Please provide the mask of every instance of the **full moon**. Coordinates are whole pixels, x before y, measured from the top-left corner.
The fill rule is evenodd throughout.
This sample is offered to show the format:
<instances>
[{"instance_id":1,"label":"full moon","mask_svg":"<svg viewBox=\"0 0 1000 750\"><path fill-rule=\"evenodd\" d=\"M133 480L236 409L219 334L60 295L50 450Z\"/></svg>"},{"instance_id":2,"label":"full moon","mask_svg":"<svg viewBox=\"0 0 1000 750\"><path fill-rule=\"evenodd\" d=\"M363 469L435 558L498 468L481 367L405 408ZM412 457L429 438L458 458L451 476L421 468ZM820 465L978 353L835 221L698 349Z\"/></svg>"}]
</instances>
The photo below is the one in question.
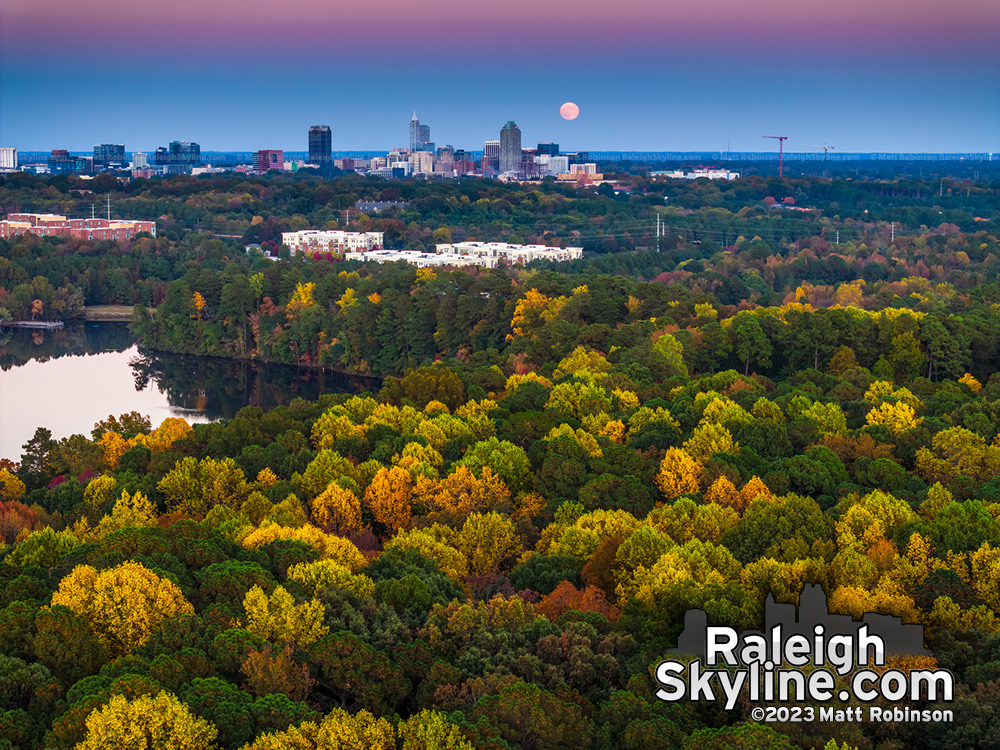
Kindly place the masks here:
<instances>
[{"instance_id":1,"label":"full moon","mask_svg":"<svg viewBox=\"0 0 1000 750\"><path fill-rule=\"evenodd\" d=\"M560 108L560 115L566 120L573 120L577 118L579 114L579 108L574 102L565 102Z\"/></svg>"}]
</instances>

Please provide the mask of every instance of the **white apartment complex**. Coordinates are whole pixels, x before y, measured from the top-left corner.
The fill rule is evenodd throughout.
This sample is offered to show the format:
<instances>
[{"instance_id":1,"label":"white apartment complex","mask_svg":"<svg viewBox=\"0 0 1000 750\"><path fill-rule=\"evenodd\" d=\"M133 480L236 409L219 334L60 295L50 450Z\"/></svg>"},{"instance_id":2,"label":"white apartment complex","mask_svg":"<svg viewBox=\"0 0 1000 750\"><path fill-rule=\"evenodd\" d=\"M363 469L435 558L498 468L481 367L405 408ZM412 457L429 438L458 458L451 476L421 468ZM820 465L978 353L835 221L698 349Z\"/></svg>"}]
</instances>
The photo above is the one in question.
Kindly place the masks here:
<instances>
[{"instance_id":1,"label":"white apartment complex","mask_svg":"<svg viewBox=\"0 0 1000 750\"><path fill-rule=\"evenodd\" d=\"M541 245L516 245L499 242L487 242L468 241L456 243L436 245L436 253L453 255L460 257L496 260L496 264L513 265L520 265L541 259L554 262L578 259L582 257L583 247L552 247Z\"/></svg>"},{"instance_id":2,"label":"white apartment complex","mask_svg":"<svg viewBox=\"0 0 1000 750\"><path fill-rule=\"evenodd\" d=\"M282 233L282 243L290 248L292 253L305 252L305 253L328 252L335 254L344 254L372 250L380 250L383 246L383 232L356 232L337 230L302 230L304 231Z\"/></svg>"},{"instance_id":3,"label":"white apartment complex","mask_svg":"<svg viewBox=\"0 0 1000 750\"><path fill-rule=\"evenodd\" d=\"M671 171L658 171L650 173L652 177L664 177L672 179L687 179L692 180L700 178L706 178L712 180L733 180L740 177L739 172L732 172L725 169L717 168L699 168L687 173L680 169Z\"/></svg>"},{"instance_id":4,"label":"white apartment complex","mask_svg":"<svg viewBox=\"0 0 1000 750\"><path fill-rule=\"evenodd\" d=\"M345 260L351 260L384 263L401 261L420 268L451 266L457 267L474 266L493 268L503 265L520 265L536 260L543 259L553 262L582 258L582 247L557 248L538 245L514 245L497 242L486 243L472 241L449 244L437 244L434 252L376 249L345 254Z\"/></svg>"}]
</instances>

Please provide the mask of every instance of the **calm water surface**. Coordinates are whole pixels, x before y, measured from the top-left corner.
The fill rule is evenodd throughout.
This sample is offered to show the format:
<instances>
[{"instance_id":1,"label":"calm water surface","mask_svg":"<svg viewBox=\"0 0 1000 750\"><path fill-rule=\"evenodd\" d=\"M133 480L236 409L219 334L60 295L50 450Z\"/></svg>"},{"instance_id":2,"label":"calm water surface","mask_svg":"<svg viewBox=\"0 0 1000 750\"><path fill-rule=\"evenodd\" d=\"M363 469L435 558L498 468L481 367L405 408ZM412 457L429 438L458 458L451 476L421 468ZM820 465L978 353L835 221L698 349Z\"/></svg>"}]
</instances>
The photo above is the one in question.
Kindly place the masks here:
<instances>
[{"instance_id":1,"label":"calm water surface","mask_svg":"<svg viewBox=\"0 0 1000 750\"><path fill-rule=\"evenodd\" d=\"M376 381L293 367L140 351L134 344L126 325L118 323L89 323L55 331L14 330L0 333L0 458L20 459L21 447L40 426L50 429L56 440L78 433L89 437L95 423L110 416L136 411L149 416L154 427L167 417L182 416L191 424L232 417L247 404L267 409L299 397L314 399L325 393L358 393L379 388Z\"/></svg>"}]
</instances>

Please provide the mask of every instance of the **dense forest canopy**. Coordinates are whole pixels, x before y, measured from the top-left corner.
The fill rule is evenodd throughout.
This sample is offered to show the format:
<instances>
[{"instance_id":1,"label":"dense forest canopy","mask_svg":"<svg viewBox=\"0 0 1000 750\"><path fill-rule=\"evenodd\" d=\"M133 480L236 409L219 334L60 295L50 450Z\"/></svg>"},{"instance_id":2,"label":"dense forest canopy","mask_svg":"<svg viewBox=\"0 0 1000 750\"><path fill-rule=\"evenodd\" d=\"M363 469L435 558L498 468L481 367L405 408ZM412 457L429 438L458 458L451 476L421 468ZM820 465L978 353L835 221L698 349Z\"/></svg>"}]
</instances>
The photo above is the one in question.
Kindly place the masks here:
<instances>
[{"instance_id":1,"label":"dense forest canopy","mask_svg":"<svg viewBox=\"0 0 1000 750\"><path fill-rule=\"evenodd\" d=\"M995 184L751 178L723 184L660 183L634 173L631 194L475 181L435 184L360 179L164 179L109 186L122 213L157 218L160 235L117 244L28 237L0 242L0 306L14 316L72 320L89 304L133 305L133 333L144 347L166 351L328 368L385 378L367 394L324 395L193 427L175 417L155 426L142 414L111 415L88 434L57 440L40 427L17 462L0 461L0 746L16 748L105 748L119 745L123 726L152 747L472 749L808 748L995 748L1000 728L1000 216ZM953 709L954 723L755 723L745 696L728 712L719 703L658 701L653 670L675 644L688 609L704 609L711 624L760 629L766 597L795 604L805 582L822 584L833 612L855 616L877 611L923 627L930 657L891 657L890 668L941 667L956 675L955 702L914 700L908 706ZM331 257L268 259L243 244L279 240L282 229L343 223L356 199L407 199L407 209L388 217L350 215L351 227L385 230L395 246L419 248L443 236L585 244L589 254L575 263L488 271L345 263ZM73 212L75 182L13 175L0 184L0 202L12 208ZM670 231L656 249L656 211Z\"/></svg>"}]
</instances>

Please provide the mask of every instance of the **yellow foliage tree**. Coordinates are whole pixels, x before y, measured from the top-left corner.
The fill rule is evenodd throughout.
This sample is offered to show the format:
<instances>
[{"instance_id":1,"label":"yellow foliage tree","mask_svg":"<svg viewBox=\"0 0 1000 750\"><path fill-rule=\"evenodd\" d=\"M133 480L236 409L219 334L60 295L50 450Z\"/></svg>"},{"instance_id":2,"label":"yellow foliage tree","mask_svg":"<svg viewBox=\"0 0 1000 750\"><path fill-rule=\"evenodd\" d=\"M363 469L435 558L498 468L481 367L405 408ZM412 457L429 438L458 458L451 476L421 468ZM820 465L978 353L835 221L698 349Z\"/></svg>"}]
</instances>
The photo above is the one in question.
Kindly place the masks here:
<instances>
[{"instance_id":1,"label":"yellow foliage tree","mask_svg":"<svg viewBox=\"0 0 1000 750\"><path fill-rule=\"evenodd\" d=\"M137 435L130 444L135 441L144 445L154 453L167 451L175 442L188 436L193 432L193 428L182 417L170 417L163 420L159 427L147 435Z\"/></svg>"},{"instance_id":2,"label":"yellow foliage tree","mask_svg":"<svg viewBox=\"0 0 1000 750\"><path fill-rule=\"evenodd\" d=\"M165 620L179 614L194 614L194 609L184 597L179 587L168 579L162 578L138 563L129 561L114 568L101 571L86 565L78 566L60 582L59 588L53 595L51 604L62 604L88 620L96 633L114 655L129 653L147 641Z\"/></svg>"},{"instance_id":3,"label":"yellow foliage tree","mask_svg":"<svg viewBox=\"0 0 1000 750\"><path fill-rule=\"evenodd\" d=\"M583 563L591 557L605 539L615 536L628 537L639 525L638 520L631 514L623 510L598 510L582 515L560 530L554 523L556 536L547 550L548 554L573 556Z\"/></svg>"},{"instance_id":4,"label":"yellow foliage tree","mask_svg":"<svg viewBox=\"0 0 1000 750\"><path fill-rule=\"evenodd\" d=\"M329 486L312 501L311 514L313 522L319 527L329 532L342 534L362 528L361 509L361 502L351 490L342 488L332 481Z\"/></svg>"},{"instance_id":5,"label":"yellow foliage tree","mask_svg":"<svg viewBox=\"0 0 1000 750\"><path fill-rule=\"evenodd\" d=\"M194 311L191 315L191 317L197 320L201 320L206 304L206 300L200 292L193 292L190 302L190 305Z\"/></svg>"},{"instance_id":6,"label":"yellow foliage tree","mask_svg":"<svg viewBox=\"0 0 1000 750\"><path fill-rule=\"evenodd\" d=\"M269 598L260 587L255 585L244 597L243 605L247 615L247 630L269 641L292 643L299 647L305 647L326 635L330 631L323 623L325 612L322 604L315 599L301 604L296 604L291 594L281 586L277 586Z\"/></svg>"},{"instance_id":7,"label":"yellow foliage tree","mask_svg":"<svg viewBox=\"0 0 1000 750\"><path fill-rule=\"evenodd\" d=\"M312 546L319 552L322 558L336 561L348 567L354 573L367 565L367 559L351 541L342 537L325 533L314 526L308 524L296 528L265 522L260 527L249 532L241 541L243 546L250 549L264 546L276 540L283 539L302 542Z\"/></svg>"},{"instance_id":8,"label":"yellow foliage tree","mask_svg":"<svg viewBox=\"0 0 1000 750\"><path fill-rule=\"evenodd\" d=\"M579 346L572 351L568 356L559 362L553 376L557 380L569 375L584 378L599 383L606 379L607 373L611 367L611 363L602 355L596 352L588 351L585 347Z\"/></svg>"},{"instance_id":9,"label":"yellow foliage tree","mask_svg":"<svg viewBox=\"0 0 1000 750\"><path fill-rule=\"evenodd\" d=\"M441 528L436 524L429 528L406 531L398 534L385 545L385 551L395 548L406 549L413 549L436 562L443 573L456 582L462 583L468 574L468 564L465 556L449 543L454 540L454 533L449 529L447 534L443 533Z\"/></svg>"},{"instance_id":10,"label":"yellow foliage tree","mask_svg":"<svg viewBox=\"0 0 1000 750\"><path fill-rule=\"evenodd\" d=\"M351 591L360 597L368 596L374 593L374 581L369 577L362 574L352 574L351 570L340 563L330 560L320 560L315 562L295 564L288 569L288 578L299 582L303 590L307 595L314 596L321 590L329 586L334 586Z\"/></svg>"},{"instance_id":11,"label":"yellow foliage tree","mask_svg":"<svg viewBox=\"0 0 1000 750\"><path fill-rule=\"evenodd\" d=\"M355 420L349 416L341 406L325 412L314 422L311 433L311 439L317 450L333 449L337 441L343 438L364 435L365 429L355 424Z\"/></svg>"},{"instance_id":12,"label":"yellow foliage tree","mask_svg":"<svg viewBox=\"0 0 1000 750\"><path fill-rule=\"evenodd\" d=\"M301 305L307 307L315 304L314 294L316 285L312 282L300 282L297 285L294 293L290 301Z\"/></svg>"},{"instance_id":13,"label":"yellow foliage tree","mask_svg":"<svg viewBox=\"0 0 1000 750\"><path fill-rule=\"evenodd\" d=\"M668 448L665 456L661 462L659 471L655 480L658 487L665 498L671 500L686 494L699 492L700 486L700 479L702 471L700 464L684 449Z\"/></svg>"},{"instance_id":14,"label":"yellow foliage tree","mask_svg":"<svg viewBox=\"0 0 1000 750\"><path fill-rule=\"evenodd\" d=\"M769 500L774 499L774 495L763 481L755 475L744 485L740 493L744 508L748 506L752 501L758 498L763 498Z\"/></svg>"},{"instance_id":15,"label":"yellow foliage tree","mask_svg":"<svg viewBox=\"0 0 1000 750\"><path fill-rule=\"evenodd\" d=\"M344 311L348 308L358 304L358 300L355 295L355 292L353 288L347 288L341 297L336 303L341 310Z\"/></svg>"},{"instance_id":16,"label":"yellow foliage tree","mask_svg":"<svg viewBox=\"0 0 1000 750\"><path fill-rule=\"evenodd\" d=\"M114 695L107 704L93 711L86 719L86 733L83 741L76 745L76 750L208 750L215 747L217 731L214 725L191 712L187 705L170 692L162 691L155 696L141 695L129 701L124 695Z\"/></svg>"},{"instance_id":17,"label":"yellow foliage tree","mask_svg":"<svg viewBox=\"0 0 1000 750\"><path fill-rule=\"evenodd\" d=\"M937 628L960 631L978 628L988 633L994 633L1000 631L1000 622L995 613L985 606L981 605L969 608L963 608L947 596L939 596L935 600L928 619L931 625Z\"/></svg>"},{"instance_id":18,"label":"yellow foliage tree","mask_svg":"<svg viewBox=\"0 0 1000 750\"><path fill-rule=\"evenodd\" d=\"M978 482L985 482L1000 474L1000 445L990 445L976 433L961 427L953 427L936 433L932 441L932 451L922 447L917 453L916 458L917 471L928 481L946 482L963 473Z\"/></svg>"},{"instance_id":19,"label":"yellow foliage tree","mask_svg":"<svg viewBox=\"0 0 1000 750\"><path fill-rule=\"evenodd\" d=\"M885 425L893 435L899 435L917 427L923 422L922 418L918 418L912 406L901 401L894 404L887 402L883 402L867 413L866 420L869 425Z\"/></svg>"},{"instance_id":20,"label":"yellow foliage tree","mask_svg":"<svg viewBox=\"0 0 1000 750\"><path fill-rule=\"evenodd\" d=\"M836 525L837 540L840 549L853 548L864 553L875 543L890 536L895 529L914 518L914 514L908 503L884 492L874 491L856 501L842 514Z\"/></svg>"},{"instance_id":21,"label":"yellow foliage tree","mask_svg":"<svg viewBox=\"0 0 1000 750\"><path fill-rule=\"evenodd\" d=\"M513 521L495 512L486 514L474 513L469 516L455 540L455 546L467 559L470 573L474 575L508 572L512 569L522 549L521 541L515 531Z\"/></svg>"},{"instance_id":22,"label":"yellow foliage tree","mask_svg":"<svg viewBox=\"0 0 1000 750\"><path fill-rule=\"evenodd\" d=\"M129 448L128 443L122 436L113 431L107 431L101 437L100 443L103 450L103 454L104 464L110 469L116 469L121 457Z\"/></svg>"},{"instance_id":23,"label":"yellow foliage tree","mask_svg":"<svg viewBox=\"0 0 1000 750\"><path fill-rule=\"evenodd\" d=\"M545 312L550 299L536 289L531 289L517 303L512 319L511 325L514 337L522 337L533 336L535 328L540 327L542 320L541 315Z\"/></svg>"},{"instance_id":24,"label":"yellow foliage tree","mask_svg":"<svg viewBox=\"0 0 1000 750\"><path fill-rule=\"evenodd\" d=\"M396 750L396 733L391 724L384 718L376 718L364 709L353 715L342 709L335 708L318 724L314 722L304 722L297 726L291 726L286 731L267 733L259 736L255 741L244 746L240 750Z\"/></svg>"},{"instance_id":25,"label":"yellow foliage tree","mask_svg":"<svg viewBox=\"0 0 1000 750\"><path fill-rule=\"evenodd\" d=\"M95 533L96 538L103 538L111 532L129 527L144 528L155 526L157 521L156 509L146 496L138 491L131 495L124 490L115 504L111 514L102 518Z\"/></svg>"},{"instance_id":26,"label":"yellow foliage tree","mask_svg":"<svg viewBox=\"0 0 1000 750\"><path fill-rule=\"evenodd\" d=\"M165 475L156 487L166 496L172 508L193 516L202 516L218 504L237 510L247 498L251 489L241 468L232 458L214 459L207 457L200 461L188 456L178 461L172 470Z\"/></svg>"},{"instance_id":27,"label":"yellow foliage tree","mask_svg":"<svg viewBox=\"0 0 1000 750\"><path fill-rule=\"evenodd\" d=\"M723 474L708 488L705 494L705 500L709 503L714 503L721 506L732 508L742 515L747 504L743 499L740 492L736 488L734 484Z\"/></svg>"},{"instance_id":28,"label":"yellow foliage tree","mask_svg":"<svg viewBox=\"0 0 1000 750\"><path fill-rule=\"evenodd\" d=\"M865 400L876 406L887 400L907 404L915 411L924 404L906 388L897 388L892 382L882 380L873 382L869 387L864 396Z\"/></svg>"},{"instance_id":29,"label":"yellow foliage tree","mask_svg":"<svg viewBox=\"0 0 1000 750\"><path fill-rule=\"evenodd\" d=\"M467 741L458 726L447 720L444 715L436 711L425 709L399 725L398 730L402 745L402 750L474 750L473 745Z\"/></svg>"},{"instance_id":30,"label":"yellow foliage tree","mask_svg":"<svg viewBox=\"0 0 1000 750\"><path fill-rule=\"evenodd\" d=\"M913 623L919 621L920 615L912 599L889 578L883 578L875 588L860 586L839 586L829 598L829 611L848 614L860 620L866 612L873 612L900 617L904 622Z\"/></svg>"},{"instance_id":31,"label":"yellow foliage tree","mask_svg":"<svg viewBox=\"0 0 1000 750\"><path fill-rule=\"evenodd\" d=\"M717 453L739 453L739 445L733 440L730 431L719 424L705 423L695 428L691 437L684 444L684 448L691 457L700 463L705 462Z\"/></svg>"},{"instance_id":32,"label":"yellow foliage tree","mask_svg":"<svg viewBox=\"0 0 1000 750\"><path fill-rule=\"evenodd\" d=\"M858 367L857 359L853 349L847 346L841 346L831 359L827 366L827 373L836 377L840 377L846 372Z\"/></svg>"},{"instance_id":33,"label":"yellow foliage tree","mask_svg":"<svg viewBox=\"0 0 1000 750\"><path fill-rule=\"evenodd\" d=\"M650 512L645 521L678 543L684 543L693 539L714 543L718 542L724 534L739 522L740 516L734 509L711 503L699 505L689 498L680 498L672 504L659 507Z\"/></svg>"},{"instance_id":34,"label":"yellow foliage tree","mask_svg":"<svg viewBox=\"0 0 1000 750\"><path fill-rule=\"evenodd\" d=\"M376 521L393 531L409 528L412 510L412 499L413 481L410 474L403 468L396 466L389 468L384 468L377 473L364 493L364 503L371 511Z\"/></svg>"},{"instance_id":35,"label":"yellow foliage tree","mask_svg":"<svg viewBox=\"0 0 1000 750\"><path fill-rule=\"evenodd\" d=\"M679 586L686 585L701 589L724 585L741 577L742 566L725 547L695 540L673 547L666 551L651 568L639 567L631 578L623 581L618 585L616 592L620 603L635 599L651 604L662 600L665 593Z\"/></svg>"},{"instance_id":36,"label":"yellow foliage tree","mask_svg":"<svg viewBox=\"0 0 1000 750\"><path fill-rule=\"evenodd\" d=\"M927 498L923 501L919 507L919 514L924 520L932 521L941 510L953 502L953 495L939 482L937 482L929 489Z\"/></svg>"},{"instance_id":37,"label":"yellow foliage tree","mask_svg":"<svg viewBox=\"0 0 1000 750\"><path fill-rule=\"evenodd\" d=\"M546 388L552 388L553 382L549 379L539 375L538 372L530 371L522 374L513 374L506 379L505 390L509 392L514 390L523 383L528 382L536 382Z\"/></svg>"},{"instance_id":38,"label":"yellow foliage tree","mask_svg":"<svg viewBox=\"0 0 1000 750\"><path fill-rule=\"evenodd\" d=\"M107 475L103 475L92 479L86 486L84 493L84 502L95 511L101 512L107 504L112 499L114 491L117 486L117 482L113 476Z\"/></svg>"},{"instance_id":39,"label":"yellow foliage tree","mask_svg":"<svg viewBox=\"0 0 1000 750\"><path fill-rule=\"evenodd\" d=\"M978 394L982 387L981 382L969 373L966 373L957 381L968 386L974 393Z\"/></svg>"},{"instance_id":40,"label":"yellow foliage tree","mask_svg":"<svg viewBox=\"0 0 1000 750\"><path fill-rule=\"evenodd\" d=\"M980 548L969 555L970 586L995 610L1000 610L1000 587L998 583L1000 579L1000 548L992 546L988 543L983 543Z\"/></svg>"},{"instance_id":41,"label":"yellow foliage tree","mask_svg":"<svg viewBox=\"0 0 1000 750\"><path fill-rule=\"evenodd\" d=\"M6 469L0 469L0 498L7 500L18 500L26 493L26 487L20 479Z\"/></svg>"},{"instance_id":42,"label":"yellow foliage tree","mask_svg":"<svg viewBox=\"0 0 1000 750\"><path fill-rule=\"evenodd\" d=\"M492 510L507 503L510 498L510 493L505 483L487 466L482 467L482 478L477 478L467 466L459 466L454 472L440 480L432 480L425 477L418 477L414 493L415 498L431 512L446 512L460 515L476 511Z\"/></svg>"}]
</instances>

